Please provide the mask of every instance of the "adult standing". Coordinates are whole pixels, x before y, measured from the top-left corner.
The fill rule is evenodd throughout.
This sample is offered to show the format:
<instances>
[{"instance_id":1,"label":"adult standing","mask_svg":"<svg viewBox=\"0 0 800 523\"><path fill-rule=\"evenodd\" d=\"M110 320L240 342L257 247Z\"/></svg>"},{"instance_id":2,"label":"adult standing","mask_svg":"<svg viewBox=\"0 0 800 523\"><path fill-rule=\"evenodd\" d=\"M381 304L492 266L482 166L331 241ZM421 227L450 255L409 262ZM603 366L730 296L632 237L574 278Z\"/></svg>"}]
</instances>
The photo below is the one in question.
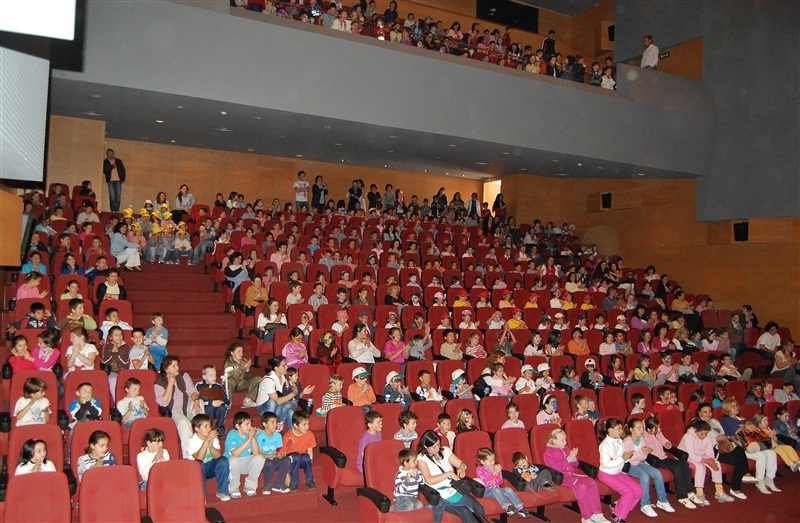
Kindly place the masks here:
<instances>
[{"instance_id":1,"label":"adult standing","mask_svg":"<svg viewBox=\"0 0 800 523\"><path fill-rule=\"evenodd\" d=\"M171 416L176 424L182 445L186 445L193 432L191 421L194 415L204 413L204 407L199 395L189 375L180 371L179 357L168 355L161 361L160 376L156 379L154 388L157 402L160 406L171 410Z\"/></svg>"},{"instance_id":2,"label":"adult standing","mask_svg":"<svg viewBox=\"0 0 800 523\"><path fill-rule=\"evenodd\" d=\"M433 430L428 430L421 436L418 448L418 468L426 484L438 491L441 497L440 503L432 508L434 514L433 523L440 523L445 511L449 512L459 517L463 523L485 521L485 514L482 506L469 494L462 494L452 487L452 482L464 478L466 473L467 465L447 447L441 446L440 438Z\"/></svg>"},{"instance_id":3,"label":"adult standing","mask_svg":"<svg viewBox=\"0 0 800 523\"><path fill-rule=\"evenodd\" d=\"M653 44L653 40L651 35L647 35L643 37L643 42L645 49L641 62L641 68L657 70L659 59L659 48Z\"/></svg>"},{"instance_id":4,"label":"adult standing","mask_svg":"<svg viewBox=\"0 0 800 523\"><path fill-rule=\"evenodd\" d=\"M555 56L557 52L556 49L555 31L551 29L548 33L548 36L543 40L541 48L543 52L543 58L548 61L551 56Z\"/></svg>"},{"instance_id":5,"label":"adult standing","mask_svg":"<svg viewBox=\"0 0 800 523\"><path fill-rule=\"evenodd\" d=\"M308 197L309 185L310 185L306 179L306 172L301 170L297 175L297 181L294 181L293 188L295 195L295 212L299 212L302 210L302 206L305 206L307 211L310 211L308 203Z\"/></svg>"},{"instance_id":6,"label":"adult standing","mask_svg":"<svg viewBox=\"0 0 800 523\"><path fill-rule=\"evenodd\" d=\"M188 185L182 184L176 197L175 207L172 212L173 220L177 223L184 220L184 215L190 215L192 206L195 204L195 198L189 191Z\"/></svg>"},{"instance_id":7,"label":"adult standing","mask_svg":"<svg viewBox=\"0 0 800 523\"><path fill-rule=\"evenodd\" d=\"M114 156L114 150L109 148L106 153L107 155L103 165L103 170L108 187L110 202L110 208L112 212L118 212L121 204L121 197L122 185L126 179L126 171L123 162Z\"/></svg>"},{"instance_id":8,"label":"adult standing","mask_svg":"<svg viewBox=\"0 0 800 523\"><path fill-rule=\"evenodd\" d=\"M110 249L111 253L117 260L118 267L124 265L127 270L131 270L142 271L141 266L141 248L139 244L128 241L126 236L128 228L126 222L120 222L114 227L114 232L110 239Z\"/></svg>"},{"instance_id":9,"label":"adult standing","mask_svg":"<svg viewBox=\"0 0 800 523\"><path fill-rule=\"evenodd\" d=\"M312 187L312 206L318 214L324 214L325 210L326 200L328 193L327 185L325 184L322 176L317 176L315 179L315 183Z\"/></svg>"}]
</instances>

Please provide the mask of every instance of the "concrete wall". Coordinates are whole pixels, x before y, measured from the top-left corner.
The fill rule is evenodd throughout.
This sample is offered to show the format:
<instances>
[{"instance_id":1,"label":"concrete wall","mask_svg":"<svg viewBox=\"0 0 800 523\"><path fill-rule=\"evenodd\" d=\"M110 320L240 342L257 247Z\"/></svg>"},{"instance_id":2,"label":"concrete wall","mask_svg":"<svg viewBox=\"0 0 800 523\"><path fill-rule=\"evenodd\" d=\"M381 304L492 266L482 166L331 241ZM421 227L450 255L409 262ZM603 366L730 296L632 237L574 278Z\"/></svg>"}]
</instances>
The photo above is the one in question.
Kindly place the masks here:
<instances>
[{"instance_id":1,"label":"concrete wall","mask_svg":"<svg viewBox=\"0 0 800 523\"><path fill-rule=\"evenodd\" d=\"M703 16L705 5L712 3L705 0L687 0L665 1L643 0L615 0L615 61L622 62L641 56L643 52L642 37L648 34L652 35L656 45L661 49L685 42L703 36Z\"/></svg>"}]
</instances>

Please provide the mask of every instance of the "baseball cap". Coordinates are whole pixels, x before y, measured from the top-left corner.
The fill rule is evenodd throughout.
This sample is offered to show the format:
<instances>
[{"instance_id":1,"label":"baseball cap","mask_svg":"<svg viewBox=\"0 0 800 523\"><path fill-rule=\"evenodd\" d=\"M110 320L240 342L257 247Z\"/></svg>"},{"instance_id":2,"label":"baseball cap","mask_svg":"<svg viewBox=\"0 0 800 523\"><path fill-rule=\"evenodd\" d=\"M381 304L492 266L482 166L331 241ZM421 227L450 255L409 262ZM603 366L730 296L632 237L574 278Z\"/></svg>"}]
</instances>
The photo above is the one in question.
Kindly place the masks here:
<instances>
[{"instance_id":1,"label":"baseball cap","mask_svg":"<svg viewBox=\"0 0 800 523\"><path fill-rule=\"evenodd\" d=\"M341 311L337 311L336 316L337 320L342 319L347 319L348 317L348 313L344 310L339 310Z\"/></svg>"},{"instance_id":2,"label":"baseball cap","mask_svg":"<svg viewBox=\"0 0 800 523\"><path fill-rule=\"evenodd\" d=\"M454 383L458 383L463 377L466 373L463 369L457 369L452 372L451 376Z\"/></svg>"},{"instance_id":3,"label":"baseball cap","mask_svg":"<svg viewBox=\"0 0 800 523\"><path fill-rule=\"evenodd\" d=\"M626 320L626 316L623 314L621 314L616 317L616 319L617 321Z\"/></svg>"},{"instance_id":4,"label":"baseball cap","mask_svg":"<svg viewBox=\"0 0 800 523\"><path fill-rule=\"evenodd\" d=\"M386 379L386 383L387 385L391 383L394 379L398 379L403 378L406 376L403 374L401 374L395 371L392 371L387 374Z\"/></svg>"},{"instance_id":5,"label":"baseball cap","mask_svg":"<svg viewBox=\"0 0 800 523\"><path fill-rule=\"evenodd\" d=\"M442 292L438 292L434 294L434 299L444 299L445 297L443 293Z\"/></svg>"},{"instance_id":6,"label":"baseball cap","mask_svg":"<svg viewBox=\"0 0 800 523\"><path fill-rule=\"evenodd\" d=\"M471 316L472 315L472 311L468 309L466 309L462 312L462 316L466 316L467 315Z\"/></svg>"},{"instance_id":7,"label":"baseball cap","mask_svg":"<svg viewBox=\"0 0 800 523\"><path fill-rule=\"evenodd\" d=\"M354 379L358 377L367 377L370 375L366 368L362 367L358 367L353 370L352 374L352 378Z\"/></svg>"},{"instance_id":8,"label":"baseball cap","mask_svg":"<svg viewBox=\"0 0 800 523\"><path fill-rule=\"evenodd\" d=\"M593 358L589 358L585 360L584 365L585 366L590 366L588 365L596 366L596 363L594 359Z\"/></svg>"},{"instance_id":9,"label":"baseball cap","mask_svg":"<svg viewBox=\"0 0 800 523\"><path fill-rule=\"evenodd\" d=\"M531 372L535 371L534 370L533 366L528 364L522 366L521 371L522 373L530 371Z\"/></svg>"},{"instance_id":10,"label":"baseball cap","mask_svg":"<svg viewBox=\"0 0 800 523\"><path fill-rule=\"evenodd\" d=\"M559 312L554 315L556 319L557 318L564 318L564 314L560 312Z\"/></svg>"},{"instance_id":11,"label":"baseball cap","mask_svg":"<svg viewBox=\"0 0 800 523\"><path fill-rule=\"evenodd\" d=\"M537 368L537 372L542 372L546 370L549 370L550 368L549 364L545 363L540 363Z\"/></svg>"}]
</instances>

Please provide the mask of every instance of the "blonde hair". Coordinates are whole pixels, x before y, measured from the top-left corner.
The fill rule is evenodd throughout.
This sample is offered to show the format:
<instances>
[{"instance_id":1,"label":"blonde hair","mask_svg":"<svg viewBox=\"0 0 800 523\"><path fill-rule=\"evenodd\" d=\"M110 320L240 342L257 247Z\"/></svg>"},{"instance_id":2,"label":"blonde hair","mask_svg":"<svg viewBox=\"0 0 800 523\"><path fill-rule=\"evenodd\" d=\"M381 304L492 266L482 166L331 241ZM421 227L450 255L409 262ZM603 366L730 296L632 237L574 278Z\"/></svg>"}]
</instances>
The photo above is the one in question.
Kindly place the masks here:
<instances>
[{"instance_id":1,"label":"blonde hair","mask_svg":"<svg viewBox=\"0 0 800 523\"><path fill-rule=\"evenodd\" d=\"M332 374L329 378L328 383L330 384L337 383L345 381L344 380L342 376L338 374Z\"/></svg>"},{"instance_id":2,"label":"blonde hair","mask_svg":"<svg viewBox=\"0 0 800 523\"><path fill-rule=\"evenodd\" d=\"M549 434L547 440L547 445L552 447L551 443L553 443L555 439L559 434L560 433L565 433L564 429L559 428L552 430Z\"/></svg>"},{"instance_id":3,"label":"blonde hair","mask_svg":"<svg viewBox=\"0 0 800 523\"><path fill-rule=\"evenodd\" d=\"M726 398L723 402L721 407L721 411L724 416L731 416L731 410L733 405L738 403L735 398Z\"/></svg>"}]
</instances>

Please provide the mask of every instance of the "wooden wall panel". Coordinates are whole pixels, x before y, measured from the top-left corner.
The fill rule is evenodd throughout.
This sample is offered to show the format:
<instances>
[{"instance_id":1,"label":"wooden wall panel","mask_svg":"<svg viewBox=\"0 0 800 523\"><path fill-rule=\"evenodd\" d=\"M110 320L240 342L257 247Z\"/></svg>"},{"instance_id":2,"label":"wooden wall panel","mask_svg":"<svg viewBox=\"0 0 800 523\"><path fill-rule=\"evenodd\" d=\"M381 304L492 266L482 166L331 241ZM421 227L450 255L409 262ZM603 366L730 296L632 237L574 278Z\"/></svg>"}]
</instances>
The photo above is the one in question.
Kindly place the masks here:
<instances>
[{"instance_id":1,"label":"wooden wall panel","mask_svg":"<svg viewBox=\"0 0 800 523\"><path fill-rule=\"evenodd\" d=\"M0 190L0 266L16 267L20 267L21 229L21 222L22 202L21 198L12 192L5 190Z\"/></svg>"}]
</instances>

